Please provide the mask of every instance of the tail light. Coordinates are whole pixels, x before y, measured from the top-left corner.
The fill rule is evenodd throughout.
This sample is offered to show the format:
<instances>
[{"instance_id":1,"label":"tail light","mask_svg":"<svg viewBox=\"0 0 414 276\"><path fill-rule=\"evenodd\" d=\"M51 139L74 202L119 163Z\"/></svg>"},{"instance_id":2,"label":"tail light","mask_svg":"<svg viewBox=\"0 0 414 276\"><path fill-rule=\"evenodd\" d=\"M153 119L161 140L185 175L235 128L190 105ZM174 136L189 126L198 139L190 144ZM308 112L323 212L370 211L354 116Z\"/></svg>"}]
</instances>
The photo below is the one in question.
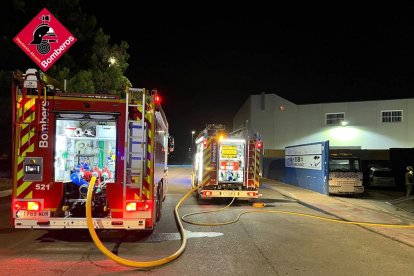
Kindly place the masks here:
<instances>
[{"instance_id":1,"label":"tail light","mask_svg":"<svg viewBox=\"0 0 414 276\"><path fill-rule=\"evenodd\" d=\"M41 205L39 201L15 201L14 206L15 210L21 210L36 211L40 211L41 209Z\"/></svg>"},{"instance_id":2,"label":"tail light","mask_svg":"<svg viewBox=\"0 0 414 276\"><path fill-rule=\"evenodd\" d=\"M39 202L33 201L29 201L27 204L27 210L37 211L40 210L40 206Z\"/></svg>"},{"instance_id":3,"label":"tail light","mask_svg":"<svg viewBox=\"0 0 414 276\"><path fill-rule=\"evenodd\" d=\"M136 211L136 206L137 208L136 204L137 206L136 202L128 202L126 205L126 211Z\"/></svg>"},{"instance_id":4,"label":"tail light","mask_svg":"<svg viewBox=\"0 0 414 276\"><path fill-rule=\"evenodd\" d=\"M15 209L18 210L23 210L24 208L24 207L22 203L23 202L16 202L14 206Z\"/></svg>"},{"instance_id":5,"label":"tail light","mask_svg":"<svg viewBox=\"0 0 414 276\"><path fill-rule=\"evenodd\" d=\"M149 210L151 206L151 202L147 201L132 201L126 203L125 210L129 212L138 211L145 211Z\"/></svg>"}]
</instances>

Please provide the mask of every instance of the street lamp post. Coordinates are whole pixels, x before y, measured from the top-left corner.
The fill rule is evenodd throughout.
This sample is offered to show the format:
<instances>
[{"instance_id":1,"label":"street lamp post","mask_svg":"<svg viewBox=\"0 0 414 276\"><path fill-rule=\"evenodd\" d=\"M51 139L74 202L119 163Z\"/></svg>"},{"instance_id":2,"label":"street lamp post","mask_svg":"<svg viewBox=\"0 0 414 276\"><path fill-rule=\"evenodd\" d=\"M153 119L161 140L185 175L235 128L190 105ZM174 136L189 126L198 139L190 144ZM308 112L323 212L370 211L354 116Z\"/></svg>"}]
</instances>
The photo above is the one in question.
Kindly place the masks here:
<instances>
[{"instance_id":1,"label":"street lamp post","mask_svg":"<svg viewBox=\"0 0 414 276\"><path fill-rule=\"evenodd\" d=\"M193 139L195 132L193 129L191 132L191 148L190 146L191 150L191 160L192 162L194 157L193 150L194 148L193 143L194 145L193 140Z\"/></svg>"}]
</instances>

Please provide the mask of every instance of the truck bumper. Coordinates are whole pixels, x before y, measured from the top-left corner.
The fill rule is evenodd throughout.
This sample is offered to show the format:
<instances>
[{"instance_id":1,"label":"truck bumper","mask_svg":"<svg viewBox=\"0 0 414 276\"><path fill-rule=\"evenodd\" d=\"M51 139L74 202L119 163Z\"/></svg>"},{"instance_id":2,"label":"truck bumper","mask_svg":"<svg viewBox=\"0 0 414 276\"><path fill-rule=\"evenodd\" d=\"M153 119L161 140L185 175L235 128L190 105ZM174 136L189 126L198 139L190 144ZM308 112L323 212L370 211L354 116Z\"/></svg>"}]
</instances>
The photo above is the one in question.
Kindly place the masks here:
<instances>
[{"instance_id":1,"label":"truck bumper","mask_svg":"<svg viewBox=\"0 0 414 276\"><path fill-rule=\"evenodd\" d=\"M211 198L230 198L235 197L239 199L249 199L258 198L262 196L258 191L250 191L230 190L202 190L200 191L199 192L200 198L206 198L204 199Z\"/></svg>"},{"instance_id":2,"label":"truck bumper","mask_svg":"<svg viewBox=\"0 0 414 276\"><path fill-rule=\"evenodd\" d=\"M87 229L87 223L85 218L43 218L41 219L15 219L14 226L16 228L22 228L45 229ZM135 230L139 230L150 229L145 227L145 223L146 219L123 219L101 218L92 219L95 229L114 229Z\"/></svg>"},{"instance_id":3,"label":"truck bumper","mask_svg":"<svg viewBox=\"0 0 414 276\"><path fill-rule=\"evenodd\" d=\"M336 186L330 185L329 188L329 193L332 194L360 194L364 192L364 187L362 186Z\"/></svg>"}]
</instances>

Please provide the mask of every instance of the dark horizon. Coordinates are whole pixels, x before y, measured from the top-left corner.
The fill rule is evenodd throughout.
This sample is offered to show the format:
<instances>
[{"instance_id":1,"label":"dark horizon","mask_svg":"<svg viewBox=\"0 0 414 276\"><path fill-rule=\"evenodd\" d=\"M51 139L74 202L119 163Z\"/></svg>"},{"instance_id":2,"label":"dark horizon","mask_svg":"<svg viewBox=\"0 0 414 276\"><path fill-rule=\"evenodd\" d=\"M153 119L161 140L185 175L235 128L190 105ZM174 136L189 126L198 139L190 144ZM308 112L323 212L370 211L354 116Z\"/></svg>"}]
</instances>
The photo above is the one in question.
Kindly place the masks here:
<instances>
[{"instance_id":1,"label":"dark horizon","mask_svg":"<svg viewBox=\"0 0 414 276\"><path fill-rule=\"evenodd\" d=\"M413 4L407 1L400 5L332 7L314 5L300 9L295 6L262 7L248 6L230 7L213 5L197 9L183 6L181 10L153 6L136 2L138 9L129 8L130 2L120 1L114 3L92 0L80 0L81 9L88 14L97 16L97 25L111 36L110 42L128 41L129 65L126 74L134 87L156 88L162 97L162 104L170 125L170 132L176 139L177 150L183 157L190 146L192 130L199 131L210 123L223 123L231 130L233 116L251 94L273 93L297 104L340 102L410 98L414 97L414 38ZM23 27L28 22L15 22ZM40 12L42 3L37 3Z\"/></svg>"}]
</instances>

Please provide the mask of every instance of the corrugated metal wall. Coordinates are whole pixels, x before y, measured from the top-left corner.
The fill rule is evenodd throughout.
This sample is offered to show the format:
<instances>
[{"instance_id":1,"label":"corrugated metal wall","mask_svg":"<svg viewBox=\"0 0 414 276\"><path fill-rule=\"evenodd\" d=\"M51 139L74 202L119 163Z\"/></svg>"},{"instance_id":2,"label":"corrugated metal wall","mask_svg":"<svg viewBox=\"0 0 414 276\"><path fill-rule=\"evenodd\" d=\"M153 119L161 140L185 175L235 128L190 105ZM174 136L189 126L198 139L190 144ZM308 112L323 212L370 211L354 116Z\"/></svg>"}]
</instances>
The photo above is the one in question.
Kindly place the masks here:
<instances>
[{"instance_id":1,"label":"corrugated metal wall","mask_svg":"<svg viewBox=\"0 0 414 276\"><path fill-rule=\"evenodd\" d=\"M307 166L300 168L293 166L286 166L286 159L289 156L281 157L265 157L263 161L263 177L277 180L288 184L318 192L322 194L329 194L328 183L328 172L329 150L329 141L315 143L298 145L286 147L291 149L297 147L306 148L307 146L316 147L320 146L321 149L320 154L308 153L298 154L297 157L304 156L320 156L320 167L316 168L306 168ZM319 158L314 160L319 161Z\"/></svg>"}]
</instances>

